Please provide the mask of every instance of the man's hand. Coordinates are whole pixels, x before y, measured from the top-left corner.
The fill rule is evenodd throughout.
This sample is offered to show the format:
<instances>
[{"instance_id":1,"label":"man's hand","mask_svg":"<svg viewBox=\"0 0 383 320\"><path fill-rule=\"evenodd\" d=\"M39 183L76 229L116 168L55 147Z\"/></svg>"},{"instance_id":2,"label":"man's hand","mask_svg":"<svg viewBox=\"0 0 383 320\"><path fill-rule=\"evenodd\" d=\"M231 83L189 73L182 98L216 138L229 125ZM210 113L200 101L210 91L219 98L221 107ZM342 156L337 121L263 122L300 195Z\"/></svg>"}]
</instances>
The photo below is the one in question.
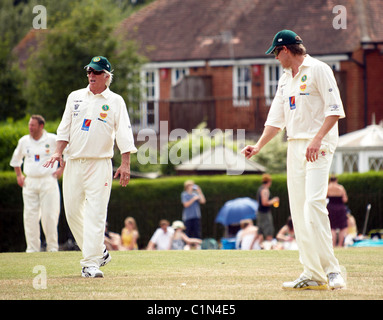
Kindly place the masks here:
<instances>
[{"instance_id":1,"label":"man's hand","mask_svg":"<svg viewBox=\"0 0 383 320\"><path fill-rule=\"evenodd\" d=\"M241 150L241 153L243 153L247 159L251 159L250 158L258 153L259 153L260 150L258 146L257 145L253 146L249 145L247 146Z\"/></svg>"},{"instance_id":2,"label":"man's hand","mask_svg":"<svg viewBox=\"0 0 383 320\"><path fill-rule=\"evenodd\" d=\"M126 152L128 153L123 153L121 156L121 164L119 168L117 170L114 176L114 178L118 178L119 175L120 177L120 185L124 187L126 187L128 184L130 180L130 152Z\"/></svg>"},{"instance_id":3,"label":"man's hand","mask_svg":"<svg viewBox=\"0 0 383 320\"><path fill-rule=\"evenodd\" d=\"M25 176L22 174L21 174L17 176L17 182L20 187L23 187L24 185Z\"/></svg>"},{"instance_id":4,"label":"man's hand","mask_svg":"<svg viewBox=\"0 0 383 320\"><path fill-rule=\"evenodd\" d=\"M120 176L120 185L124 187L126 187L128 184L130 180L130 166L125 166L127 165L122 164L117 170L114 176L115 179L119 177L117 176Z\"/></svg>"},{"instance_id":5,"label":"man's hand","mask_svg":"<svg viewBox=\"0 0 383 320\"><path fill-rule=\"evenodd\" d=\"M57 161L59 162L61 167L64 167L64 163L63 158L61 153L54 153L49 160L46 161L43 165L43 167L49 168L49 167L53 168L55 162Z\"/></svg>"},{"instance_id":6,"label":"man's hand","mask_svg":"<svg viewBox=\"0 0 383 320\"><path fill-rule=\"evenodd\" d=\"M60 140L58 141L57 142L57 146L55 152L51 157L50 159L46 161L43 165L44 167L49 168L49 167L53 168L55 162L57 161L60 163L60 167L63 167L64 169L65 164L63 160L63 156L62 155L64 150L68 143L67 141Z\"/></svg>"},{"instance_id":7,"label":"man's hand","mask_svg":"<svg viewBox=\"0 0 383 320\"><path fill-rule=\"evenodd\" d=\"M318 159L319 155L319 151L321 146L321 141L320 139L316 139L314 138L309 145L306 150L306 160L310 162L314 162Z\"/></svg>"}]
</instances>

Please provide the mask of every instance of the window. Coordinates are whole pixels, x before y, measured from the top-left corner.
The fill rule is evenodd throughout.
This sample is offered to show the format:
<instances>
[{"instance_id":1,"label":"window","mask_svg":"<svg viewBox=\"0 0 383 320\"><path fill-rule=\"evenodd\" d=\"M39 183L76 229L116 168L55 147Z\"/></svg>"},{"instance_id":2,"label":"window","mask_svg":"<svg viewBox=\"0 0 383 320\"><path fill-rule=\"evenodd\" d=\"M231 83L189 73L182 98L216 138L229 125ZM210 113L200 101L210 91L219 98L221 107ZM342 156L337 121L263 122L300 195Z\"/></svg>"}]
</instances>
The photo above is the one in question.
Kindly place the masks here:
<instances>
[{"instance_id":1,"label":"window","mask_svg":"<svg viewBox=\"0 0 383 320\"><path fill-rule=\"evenodd\" d=\"M171 82L172 86L174 86L179 83L183 79L185 75L189 75L189 68L173 68L171 72Z\"/></svg>"},{"instance_id":2,"label":"window","mask_svg":"<svg viewBox=\"0 0 383 320\"><path fill-rule=\"evenodd\" d=\"M140 128L150 128L158 131L158 111L159 89L159 73L157 69L153 70L146 70L142 71L141 75L143 90L143 98L140 104L140 111L141 119Z\"/></svg>"},{"instance_id":3,"label":"window","mask_svg":"<svg viewBox=\"0 0 383 320\"><path fill-rule=\"evenodd\" d=\"M250 106L251 90L251 70L250 66L234 66L233 71L233 106Z\"/></svg>"},{"instance_id":4,"label":"window","mask_svg":"<svg viewBox=\"0 0 383 320\"><path fill-rule=\"evenodd\" d=\"M369 160L369 168L370 170L379 171L383 170L383 158L381 157L370 157Z\"/></svg>"},{"instance_id":5,"label":"window","mask_svg":"<svg viewBox=\"0 0 383 320\"><path fill-rule=\"evenodd\" d=\"M358 172L358 163L359 159L358 154L343 154L342 163L343 161L343 171L346 172Z\"/></svg>"},{"instance_id":6,"label":"window","mask_svg":"<svg viewBox=\"0 0 383 320\"><path fill-rule=\"evenodd\" d=\"M272 64L274 65L265 65L265 91L266 103L267 105L271 105L272 100L276 93L278 85L278 82L280 78L283 73L283 69L281 65L277 64Z\"/></svg>"}]
</instances>

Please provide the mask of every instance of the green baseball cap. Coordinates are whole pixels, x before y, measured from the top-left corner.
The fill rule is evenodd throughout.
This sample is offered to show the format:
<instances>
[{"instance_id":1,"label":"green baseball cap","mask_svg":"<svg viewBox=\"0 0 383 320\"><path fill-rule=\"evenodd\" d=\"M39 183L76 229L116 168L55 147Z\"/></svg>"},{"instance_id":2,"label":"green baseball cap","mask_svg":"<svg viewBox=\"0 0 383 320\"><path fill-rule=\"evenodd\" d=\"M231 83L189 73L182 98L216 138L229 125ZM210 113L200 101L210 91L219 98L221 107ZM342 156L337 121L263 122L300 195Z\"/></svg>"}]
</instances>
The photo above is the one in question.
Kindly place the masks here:
<instances>
[{"instance_id":1,"label":"green baseball cap","mask_svg":"<svg viewBox=\"0 0 383 320\"><path fill-rule=\"evenodd\" d=\"M274 37L273 42L269 49L266 52L266 54L270 54L274 51L277 46L280 46L292 44L298 44L303 43L302 39L294 32L290 30L282 30L277 33Z\"/></svg>"},{"instance_id":2,"label":"green baseball cap","mask_svg":"<svg viewBox=\"0 0 383 320\"><path fill-rule=\"evenodd\" d=\"M85 66L85 68L89 67L97 71L107 70L109 73L111 70L111 65L107 58L106 58L102 56L97 56L92 58L90 63L89 64Z\"/></svg>"}]
</instances>

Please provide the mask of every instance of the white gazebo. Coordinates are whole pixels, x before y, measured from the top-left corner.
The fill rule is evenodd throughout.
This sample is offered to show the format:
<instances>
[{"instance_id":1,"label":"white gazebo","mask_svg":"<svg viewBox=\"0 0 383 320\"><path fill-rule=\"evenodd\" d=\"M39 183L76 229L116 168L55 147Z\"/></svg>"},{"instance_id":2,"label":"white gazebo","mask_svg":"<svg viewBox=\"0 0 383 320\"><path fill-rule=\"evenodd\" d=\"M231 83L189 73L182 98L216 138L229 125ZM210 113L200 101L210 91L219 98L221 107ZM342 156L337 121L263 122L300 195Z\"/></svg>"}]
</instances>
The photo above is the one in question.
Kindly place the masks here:
<instances>
[{"instance_id":1,"label":"white gazebo","mask_svg":"<svg viewBox=\"0 0 383 320\"><path fill-rule=\"evenodd\" d=\"M221 145L214 148L210 149L195 157L176 166L175 168L178 175L197 175L226 174L230 175L251 174L261 174L266 172L266 168L263 166L253 161L246 159L243 154L234 152L233 150Z\"/></svg>"},{"instance_id":2,"label":"white gazebo","mask_svg":"<svg viewBox=\"0 0 383 320\"><path fill-rule=\"evenodd\" d=\"M383 126L380 124L376 126L375 121L373 118L373 124L363 129L349 133L340 136L338 146L334 155L331 172L337 174L352 172L359 172L361 173L373 170L374 171L378 171L383 170Z\"/></svg>"}]
</instances>

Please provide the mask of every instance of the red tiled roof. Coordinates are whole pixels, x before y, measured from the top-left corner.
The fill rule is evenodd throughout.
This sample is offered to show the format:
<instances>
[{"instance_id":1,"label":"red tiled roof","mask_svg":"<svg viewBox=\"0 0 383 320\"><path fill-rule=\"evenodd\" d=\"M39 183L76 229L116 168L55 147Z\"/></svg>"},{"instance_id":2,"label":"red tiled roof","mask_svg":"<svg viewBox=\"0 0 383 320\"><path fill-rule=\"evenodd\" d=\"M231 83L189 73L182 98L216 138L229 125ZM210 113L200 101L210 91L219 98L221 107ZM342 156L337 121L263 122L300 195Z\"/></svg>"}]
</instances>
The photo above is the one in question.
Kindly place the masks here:
<instances>
[{"instance_id":1,"label":"red tiled roof","mask_svg":"<svg viewBox=\"0 0 383 320\"><path fill-rule=\"evenodd\" d=\"M276 32L283 29L291 29L300 35L309 53L315 55L321 55L351 53L360 47L360 41L366 37L372 41L383 41L383 7L382 0L262 0L158 0L123 21L116 31L126 39L136 39L141 47L141 53L145 54L151 61L168 61L257 58L263 58ZM347 29L334 29L333 20L339 14L331 12L336 5L343 5L347 10Z\"/></svg>"}]
</instances>

